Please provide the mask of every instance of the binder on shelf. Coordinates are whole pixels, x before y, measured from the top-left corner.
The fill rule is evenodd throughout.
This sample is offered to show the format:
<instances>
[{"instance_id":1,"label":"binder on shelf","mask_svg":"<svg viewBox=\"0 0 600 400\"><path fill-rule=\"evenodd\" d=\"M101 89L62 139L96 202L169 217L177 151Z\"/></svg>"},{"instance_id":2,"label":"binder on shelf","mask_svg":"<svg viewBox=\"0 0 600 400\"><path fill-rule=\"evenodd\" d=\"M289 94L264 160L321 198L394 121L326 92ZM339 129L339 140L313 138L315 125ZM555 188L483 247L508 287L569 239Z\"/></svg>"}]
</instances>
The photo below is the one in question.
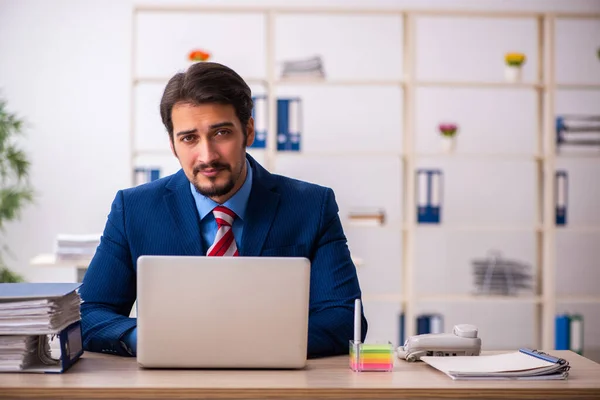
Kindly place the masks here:
<instances>
[{"instance_id":1,"label":"binder on shelf","mask_svg":"<svg viewBox=\"0 0 600 400\"><path fill-rule=\"evenodd\" d=\"M569 316L570 321L569 326L569 350L577 353L581 355L583 354L583 337L584 339L583 330L583 319L582 315L578 314L574 314Z\"/></svg>"},{"instance_id":2,"label":"binder on shelf","mask_svg":"<svg viewBox=\"0 0 600 400\"><path fill-rule=\"evenodd\" d=\"M589 146L600 147L600 115L564 115L556 117L556 142L558 148L568 145L582 147Z\"/></svg>"},{"instance_id":3,"label":"binder on shelf","mask_svg":"<svg viewBox=\"0 0 600 400\"><path fill-rule=\"evenodd\" d=\"M441 219L441 204L442 182L442 171L438 169L419 169L417 172L417 223L440 223Z\"/></svg>"},{"instance_id":4,"label":"binder on shelf","mask_svg":"<svg viewBox=\"0 0 600 400\"><path fill-rule=\"evenodd\" d=\"M281 98L277 100L277 151L300 151L301 147L301 98Z\"/></svg>"},{"instance_id":5,"label":"binder on shelf","mask_svg":"<svg viewBox=\"0 0 600 400\"><path fill-rule=\"evenodd\" d=\"M399 346L403 346L406 340L405 335L405 316L403 312L399 314L399 322L398 320L399 326Z\"/></svg>"},{"instance_id":6,"label":"binder on shelf","mask_svg":"<svg viewBox=\"0 0 600 400\"><path fill-rule=\"evenodd\" d=\"M134 170L134 184L135 186L150 182L156 180L160 178L160 168L144 167L136 167Z\"/></svg>"},{"instance_id":7,"label":"binder on shelf","mask_svg":"<svg viewBox=\"0 0 600 400\"><path fill-rule=\"evenodd\" d=\"M255 138L253 143L249 148L266 148L266 143L268 127L268 104L266 95L259 95L252 97L254 104L252 111L252 116L254 120Z\"/></svg>"},{"instance_id":8,"label":"binder on shelf","mask_svg":"<svg viewBox=\"0 0 600 400\"><path fill-rule=\"evenodd\" d=\"M555 350L569 350L570 343L570 339L569 335L570 331L570 317L565 314L557 315L555 321Z\"/></svg>"},{"instance_id":9,"label":"binder on shelf","mask_svg":"<svg viewBox=\"0 0 600 400\"><path fill-rule=\"evenodd\" d=\"M555 178L556 196L556 225L566 225L567 217L567 205L568 183L568 175L566 171L562 170L556 172Z\"/></svg>"},{"instance_id":10,"label":"binder on shelf","mask_svg":"<svg viewBox=\"0 0 600 400\"><path fill-rule=\"evenodd\" d=\"M417 334L444 333L444 320L442 315L437 313L431 314L424 314L417 316Z\"/></svg>"},{"instance_id":11,"label":"binder on shelf","mask_svg":"<svg viewBox=\"0 0 600 400\"><path fill-rule=\"evenodd\" d=\"M440 314L433 314L429 316L430 318L430 333L436 334L443 333L444 333L444 320L442 315Z\"/></svg>"}]
</instances>

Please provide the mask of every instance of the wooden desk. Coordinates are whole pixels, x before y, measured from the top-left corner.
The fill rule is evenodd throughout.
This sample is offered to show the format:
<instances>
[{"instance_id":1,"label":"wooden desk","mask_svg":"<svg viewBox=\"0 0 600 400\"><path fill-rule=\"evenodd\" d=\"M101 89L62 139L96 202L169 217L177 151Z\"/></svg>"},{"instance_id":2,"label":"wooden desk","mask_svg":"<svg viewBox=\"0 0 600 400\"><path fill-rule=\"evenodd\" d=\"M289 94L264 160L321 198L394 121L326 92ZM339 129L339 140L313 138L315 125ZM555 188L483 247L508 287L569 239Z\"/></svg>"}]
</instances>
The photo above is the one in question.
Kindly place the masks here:
<instances>
[{"instance_id":1,"label":"wooden desk","mask_svg":"<svg viewBox=\"0 0 600 400\"><path fill-rule=\"evenodd\" d=\"M88 353L69 371L61 375L0 374L0 398L67 398L103 399L108 398L220 398L254 399L259 398L311 398L364 399L395 398L399 399L416 398L451 398L472 399L476 398L563 399L600 398L600 365L569 351L555 351L549 352L569 360L572 366L570 377L565 381L455 381L424 363L408 363L398 360L393 373L354 373L348 367L348 357L336 357L309 361L308 368L298 371L262 371L144 370L139 368L134 359Z\"/></svg>"}]
</instances>

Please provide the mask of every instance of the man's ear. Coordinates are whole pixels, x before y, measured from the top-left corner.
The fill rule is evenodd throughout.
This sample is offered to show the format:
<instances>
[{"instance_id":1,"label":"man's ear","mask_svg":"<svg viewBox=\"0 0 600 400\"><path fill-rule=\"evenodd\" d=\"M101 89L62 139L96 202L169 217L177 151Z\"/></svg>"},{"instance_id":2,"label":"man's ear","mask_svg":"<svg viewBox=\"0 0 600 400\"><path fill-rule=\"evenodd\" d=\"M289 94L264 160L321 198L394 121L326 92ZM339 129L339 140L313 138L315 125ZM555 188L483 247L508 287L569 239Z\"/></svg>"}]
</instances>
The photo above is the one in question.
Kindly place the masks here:
<instances>
[{"instance_id":1,"label":"man's ear","mask_svg":"<svg viewBox=\"0 0 600 400\"><path fill-rule=\"evenodd\" d=\"M254 141L255 137L254 122L254 118L250 117L247 124L246 129L246 147L248 147L252 145Z\"/></svg>"}]
</instances>

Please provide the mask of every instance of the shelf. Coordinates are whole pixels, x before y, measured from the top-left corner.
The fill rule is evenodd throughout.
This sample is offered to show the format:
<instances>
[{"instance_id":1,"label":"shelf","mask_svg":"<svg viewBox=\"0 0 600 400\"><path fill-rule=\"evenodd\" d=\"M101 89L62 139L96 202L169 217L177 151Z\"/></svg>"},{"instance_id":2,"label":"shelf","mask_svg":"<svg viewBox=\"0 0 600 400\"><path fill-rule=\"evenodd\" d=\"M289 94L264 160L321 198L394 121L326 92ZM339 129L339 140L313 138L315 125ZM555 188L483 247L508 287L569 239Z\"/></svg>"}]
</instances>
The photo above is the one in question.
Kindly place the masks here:
<instances>
[{"instance_id":1,"label":"shelf","mask_svg":"<svg viewBox=\"0 0 600 400\"><path fill-rule=\"evenodd\" d=\"M402 295L398 294L373 294L363 293L362 296L363 301L372 301L385 302L400 303L404 301L404 299Z\"/></svg>"},{"instance_id":2,"label":"shelf","mask_svg":"<svg viewBox=\"0 0 600 400\"><path fill-rule=\"evenodd\" d=\"M575 83L558 83L555 85L556 89L563 90L600 90L600 83L589 84Z\"/></svg>"},{"instance_id":3,"label":"shelf","mask_svg":"<svg viewBox=\"0 0 600 400\"><path fill-rule=\"evenodd\" d=\"M600 304L600 295L572 295L574 296L568 295L557 295L556 300L559 303L563 303L594 304Z\"/></svg>"},{"instance_id":4,"label":"shelf","mask_svg":"<svg viewBox=\"0 0 600 400\"><path fill-rule=\"evenodd\" d=\"M555 225L557 233L559 231L573 233L600 233L600 226L556 226Z\"/></svg>"},{"instance_id":5,"label":"shelf","mask_svg":"<svg viewBox=\"0 0 600 400\"><path fill-rule=\"evenodd\" d=\"M87 268L90 262L92 257L82 257L77 259L71 260L58 260L55 254L49 253L47 254L41 254L35 257L30 260L30 265L38 267L68 267Z\"/></svg>"},{"instance_id":6,"label":"shelf","mask_svg":"<svg viewBox=\"0 0 600 400\"><path fill-rule=\"evenodd\" d=\"M355 157L390 157L401 158L402 156L401 152L384 151L342 151L344 152L336 151L275 151L276 156L283 156L303 158L304 157L346 157L350 158ZM264 148L259 150L265 150Z\"/></svg>"},{"instance_id":7,"label":"shelf","mask_svg":"<svg viewBox=\"0 0 600 400\"><path fill-rule=\"evenodd\" d=\"M419 17L471 17L494 18L545 18L548 14L543 12L529 11L479 10L433 9L412 9L393 7L378 7L374 8L354 7L323 7L289 6L270 7L266 6L242 6L236 5L232 6L216 5L172 5L150 4L141 4L134 7L134 12L202 12L225 13L267 13L272 12L276 14L328 14L355 15L378 15L387 16L395 14L401 15L410 14ZM560 18L600 19L600 13L590 13L556 12L551 15Z\"/></svg>"},{"instance_id":8,"label":"shelf","mask_svg":"<svg viewBox=\"0 0 600 400\"><path fill-rule=\"evenodd\" d=\"M482 81L478 82L476 81L429 81L426 80L422 81L417 81L416 84L419 87L440 87L473 88L507 88L532 89L541 90L545 88L545 85L540 83L514 83L499 81L487 81L489 82Z\"/></svg>"},{"instance_id":9,"label":"shelf","mask_svg":"<svg viewBox=\"0 0 600 400\"><path fill-rule=\"evenodd\" d=\"M275 85L315 85L338 86L403 86L405 83L401 80L379 80L375 79L353 80L322 79L322 78L287 78L283 79L279 79L275 81Z\"/></svg>"},{"instance_id":10,"label":"shelf","mask_svg":"<svg viewBox=\"0 0 600 400\"><path fill-rule=\"evenodd\" d=\"M274 83L281 86L288 85L312 85L335 86L402 86L405 84L403 80L399 79L395 80L365 79L359 79L355 80L349 79L345 80L341 79L303 78L286 78L284 79L276 79ZM134 84L148 83L161 84L166 84L171 77L164 76L164 77L159 76L149 77L138 77L133 79ZM248 84L258 84L265 85L269 82L266 78L248 77L243 77L244 81Z\"/></svg>"},{"instance_id":11,"label":"shelf","mask_svg":"<svg viewBox=\"0 0 600 400\"><path fill-rule=\"evenodd\" d=\"M590 152L580 153L572 153L566 154L562 153L558 153L555 155L555 159L559 160L576 159L593 159L600 160L600 146L597 151L594 153Z\"/></svg>"},{"instance_id":12,"label":"shelf","mask_svg":"<svg viewBox=\"0 0 600 400\"><path fill-rule=\"evenodd\" d=\"M488 302L511 303L524 303L537 304L542 302L541 296L512 296L490 295L474 295L464 294L466 295L454 294L441 295L421 295L416 297L416 301L427 302Z\"/></svg>"},{"instance_id":13,"label":"shelf","mask_svg":"<svg viewBox=\"0 0 600 400\"><path fill-rule=\"evenodd\" d=\"M416 230L447 230L454 231L477 232L483 232L481 231L490 232L540 232L544 229L541 225L533 226L522 226L484 225L476 226L478 225L454 225L434 224L417 224L414 225ZM410 226L404 225L403 229L408 230Z\"/></svg>"},{"instance_id":14,"label":"shelf","mask_svg":"<svg viewBox=\"0 0 600 400\"><path fill-rule=\"evenodd\" d=\"M485 10L410 10L393 7L374 8L316 7L192 6L136 5L133 12L169 12L241 12L260 13L264 20L265 48L265 75L260 70L257 77L244 77L245 81L262 94L275 98L279 93L319 89L324 91L336 88L358 92L357 88L390 90L402 93L402 106L397 112L401 122L399 141L378 151L343 151L333 147L314 146L307 153L305 145L302 152L277 151L271 139L277 133L269 131L269 147L265 149L249 148L249 153L267 157L265 161L276 166L279 159L293 164L310 163L321 158L330 158L335 162L344 158L360 160L364 157L393 157L395 163L402 159L402 181L394 183L401 187L404 221L400 215L380 225L381 220L378 216L347 219L342 216L344 228L357 231L358 237L392 233L400 239L398 245L402 250L402 261L398 266L402 271L402 281L389 288L389 293L362 293L365 301L380 302L389 307L402 307L407 317L406 329L416 333L415 318L418 302L434 302L464 309L466 305L482 303L490 307L513 304L518 308L535 308L536 317L530 320L539 339L537 346L549 348L554 342L555 309L557 303L600 304L600 296L558 296L555 289L557 277L553 268L556 260L554 236L562 232L581 232L600 233L600 226L555 226L553 207L541 207L552 203L555 182L553 174L540 174L567 159L600 159L600 152L584 152L561 146L554 152L556 133L554 129L556 101L559 91L579 90L594 94L593 90L600 90L600 83L589 84L572 82L556 83L556 23L558 18L600 18L598 13L579 13ZM394 73L397 79L381 76L365 77L282 77L276 71L280 65L277 59L277 19L280 15L297 13L333 15L344 14L357 16L370 15L390 16L402 22L398 45L403 55L401 71ZM507 82L502 75L503 62L498 63L501 71L488 79L465 76L464 80L451 80L447 77L419 79L416 55L420 52L418 24L423 17L442 17L529 18L536 28L538 68L527 81ZM449 237L459 232L471 232L472 236L492 235L525 236L535 240L539 272L536 276L538 287L545 287L543 295L530 291L518 296L476 294L475 288L464 291L468 294L448 293L420 293L414 288L416 272L421 263L414 244L420 235L431 233L435 230ZM439 224L419 224L414 221L417 207L416 182L410 175L422 164L429 162L450 164L459 160L478 166L484 163L521 163L536 169L531 186L537 189L534 201L539 211L528 220L486 222L475 219L471 224L463 218ZM533 116L537 122L535 147L514 150L491 147L488 154L460 146L452 153L441 152L441 146L423 147L423 151L417 151L418 88L437 88L448 91L460 89L475 93L479 90L495 93L506 89L518 94L533 95L536 99L536 110ZM133 78L132 90L141 83L165 85L171 76L143 76ZM375 267L369 264L369 254L358 253L366 259L351 257L360 273ZM168 146L159 150L135 151L134 155L172 155ZM38 265L72 265L79 262L56 262L52 255L48 259L36 260ZM276 113L269 113L268 128L277 126ZM182 69L191 64L181 62ZM592 225L590 221L580 222Z\"/></svg>"},{"instance_id":15,"label":"shelf","mask_svg":"<svg viewBox=\"0 0 600 400\"><path fill-rule=\"evenodd\" d=\"M163 76L165 77L157 76L148 76L146 77L137 77L133 78L134 85L137 85L143 83L166 84L173 76ZM248 84L266 84L267 80L265 78L249 77L243 77L244 81ZM182 66L182 70L186 66Z\"/></svg>"},{"instance_id":16,"label":"shelf","mask_svg":"<svg viewBox=\"0 0 600 400\"><path fill-rule=\"evenodd\" d=\"M452 153L434 152L428 153L422 152L413 153L416 158L454 158L487 159L493 159L533 161L543 161L545 156L538 154L516 153L466 153L456 152ZM408 153L404 153L404 157L408 157Z\"/></svg>"}]
</instances>

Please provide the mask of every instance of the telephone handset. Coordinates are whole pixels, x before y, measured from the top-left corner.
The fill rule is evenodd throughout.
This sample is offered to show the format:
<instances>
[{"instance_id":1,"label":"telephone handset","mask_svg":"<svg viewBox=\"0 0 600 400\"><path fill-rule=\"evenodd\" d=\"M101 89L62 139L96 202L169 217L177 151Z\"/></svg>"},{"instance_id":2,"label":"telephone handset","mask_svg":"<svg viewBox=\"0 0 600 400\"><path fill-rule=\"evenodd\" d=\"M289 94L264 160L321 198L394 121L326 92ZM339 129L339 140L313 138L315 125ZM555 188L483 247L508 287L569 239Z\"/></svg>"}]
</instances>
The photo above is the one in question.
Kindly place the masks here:
<instances>
[{"instance_id":1,"label":"telephone handset","mask_svg":"<svg viewBox=\"0 0 600 400\"><path fill-rule=\"evenodd\" d=\"M397 354L400 359L405 359L410 362L419 360L421 356L476 356L480 354L481 348L481 339L477 337L478 329L474 325L464 324L454 325L453 333L431 334L425 334L413 336L408 338L403 346L397 347Z\"/></svg>"}]
</instances>

